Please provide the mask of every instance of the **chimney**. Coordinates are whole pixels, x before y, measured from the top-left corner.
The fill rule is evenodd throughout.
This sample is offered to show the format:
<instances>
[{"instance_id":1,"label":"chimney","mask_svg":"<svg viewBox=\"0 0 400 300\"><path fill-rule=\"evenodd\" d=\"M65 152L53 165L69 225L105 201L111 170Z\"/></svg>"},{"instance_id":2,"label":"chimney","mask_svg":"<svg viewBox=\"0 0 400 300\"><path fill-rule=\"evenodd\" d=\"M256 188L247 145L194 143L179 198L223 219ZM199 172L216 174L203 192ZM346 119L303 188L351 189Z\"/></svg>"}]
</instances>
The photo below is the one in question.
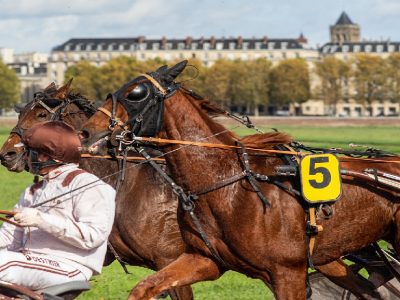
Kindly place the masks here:
<instances>
[{"instance_id":1,"label":"chimney","mask_svg":"<svg viewBox=\"0 0 400 300\"><path fill-rule=\"evenodd\" d=\"M191 36L187 36L185 42L185 48L189 49L191 48L192 40L193 40Z\"/></svg>"}]
</instances>

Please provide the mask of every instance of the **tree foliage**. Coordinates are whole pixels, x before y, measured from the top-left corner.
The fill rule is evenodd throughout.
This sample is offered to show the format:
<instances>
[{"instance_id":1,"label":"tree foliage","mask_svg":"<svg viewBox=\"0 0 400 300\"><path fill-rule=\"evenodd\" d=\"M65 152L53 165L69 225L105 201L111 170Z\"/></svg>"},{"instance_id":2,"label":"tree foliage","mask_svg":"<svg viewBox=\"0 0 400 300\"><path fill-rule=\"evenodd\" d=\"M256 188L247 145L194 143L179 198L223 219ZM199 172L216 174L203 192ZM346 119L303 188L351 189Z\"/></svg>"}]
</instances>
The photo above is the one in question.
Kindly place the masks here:
<instances>
[{"instance_id":1,"label":"tree foliage","mask_svg":"<svg viewBox=\"0 0 400 300\"><path fill-rule=\"evenodd\" d=\"M0 108L4 109L8 109L12 108L14 104L18 103L20 100L20 83L18 78L14 70L10 69L0 60Z\"/></svg>"},{"instance_id":2,"label":"tree foliage","mask_svg":"<svg viewBox=\"0 0 400 300\"><path fill-rule=\"evenodd\" d=\"M387 59L387 65L386 63L387 69L387 87L386 91L387 91L386 95L387 99L392 101L395 102L400 102L400 53L392 53Z\"/></svg>"},{"instance_id":3,"label":"tree foliage","mask_svg":"<svg viewBox=\"0 0 400 300\"><path fill-rule=\"evenodd\" d=\"M327 56L321 61L315 63L315 70L316 74L319 78L320 84L318 88L318 95L324 100L325 104L330 105L333 109L333 115L337 114L336 113L336 106L339 101L348 96L348 91L344 91L344 84L348 82L348 80L350 73L350 65L342 60L336 58L331 56Z\"/></svg>"},{"instance_id":4,"label":"tree foliage","mask_svg":"<svg viewBox=\"0 0 400 300\"><path fill-rule=\"evenodd\" d=\"M305 60L301 59L289 59L281 61L276 67L272 67L270 79L270 102L278 106L285 106L291 103L298 102L298 103L306 101L310 98L310 87L308 66Z\"/></svg>"},{"instance_id":5,"label":"tree foliage","mask_svg":"<svg viewBox=\"0 0 400 300\"><path fill-rule=\"evenodd\" d=\"M365 55L358 55L354 61L354 66L353 77L355 94L354 95L355 99L370 106L374 100L384 100L386 93L387 93L386 88L387 87L386 82L386 61L382 58L377 56Z\"/></svg>"}]
</instances>

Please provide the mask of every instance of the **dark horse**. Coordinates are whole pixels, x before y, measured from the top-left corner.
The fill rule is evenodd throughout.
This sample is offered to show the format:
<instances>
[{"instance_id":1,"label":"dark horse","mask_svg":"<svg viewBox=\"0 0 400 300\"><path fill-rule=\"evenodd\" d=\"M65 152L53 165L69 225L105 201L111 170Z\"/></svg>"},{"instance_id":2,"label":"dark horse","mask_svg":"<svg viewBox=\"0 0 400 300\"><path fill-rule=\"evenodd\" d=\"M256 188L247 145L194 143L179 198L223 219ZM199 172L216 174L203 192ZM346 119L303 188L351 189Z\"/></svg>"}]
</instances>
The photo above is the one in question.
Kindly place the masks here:
<instances>
[{"instance_id":1,"label":"dark horse","mask_svg":"<svg viewBox=\"0 0 400 300\"><path fill-rule=\"evenodd\" d=\"M306 299L307 258L307 240L305 232L307 215L304 209L304 200L283 189L282 185L296 185L288 179L276 177L275 167L284 164L279 154L260 155L256 150L248 150L250 157L249 167L256 173L275 179L260 183L260 190L271 205L267 207L246 178L224 185L220 183L242 173L245 166L242 154L235 150L168 144L163 146L173 179L185 190L199 195L190 214L186 203L180 202L178 209L178 220L184 240L187 245L185 252L175 261L160 271L139 283L131 293L129 299L149 299L169 288L183 286L199 281L216 279L228 268L262 280L272 289L277 299ZM173 140L198 141L205 138L207 143L220 144L235 147L240 142L245 148L272 149L277 145L291 143L291 138L283 133L272 133L253 135L241 139L210 118L207 112L215 112L211 104L199 99L173 81L183 70L187 62L182 62L169 69L165 66L152 73L143 75L129 82L107 100L102 107L111 113L97 112L83 127L87 145L91 145L98 137L108 131L110 118L113 125L117 118L126 122L135 134L155 135L163 122L163 129L158 137ZM398 253L400 249L398 194L395 189L377 186L352 176L343 176L342 198L333 205L334 215L328 220L318 220L325 230L317 235L312 260L315 266L337 275L338 268L328 269L342 256L360 249L380 239L391 241ZM400 175L399 163L400 158L382 158L378 162L365 159L340 159L341 168L358 171L368 168L377 168ZM198 217L203 234L194 220L192 214ZM210 248L204 242L204 233L208 238ZM342 265L342 276L346 275L346 268Z\"/></svg>"},{"instance_id":2,"label":"dark horse","mask_svg":"<svg viewBox=\"0 0 400 300\"><path fill-rule=\"evenodd\" d=\"M117 205L115 221L109 240L122 260L129 264L143 266L155 270L160 270L178 257L184 250L184 245L179 230L176 218L177 198L150 166L144 165L133 167L135 163L128 163L125 178L119 189L116 200ZM22 149L14 146L20 142L20 136L25 129L38 122L54 119L61 119L78 129L96 110L89 101L79 95L69 93L70 83L58 89L53 84L48 87L33 100L21 109L17 125L4 144L0 152L1 163L11 171L18 172L24 170L26 162L22 159L23 153ZM115 160L88 158L81 158L81 167L101 177L118 172L118 166ZM193 298L190 286L170 290L169 293L172 299L181 299L188 300ZM117 183L117 176L113 176L104 180L115 187ZM111 263L109 254L106 265Z\"/></svg>"}]
</instances>

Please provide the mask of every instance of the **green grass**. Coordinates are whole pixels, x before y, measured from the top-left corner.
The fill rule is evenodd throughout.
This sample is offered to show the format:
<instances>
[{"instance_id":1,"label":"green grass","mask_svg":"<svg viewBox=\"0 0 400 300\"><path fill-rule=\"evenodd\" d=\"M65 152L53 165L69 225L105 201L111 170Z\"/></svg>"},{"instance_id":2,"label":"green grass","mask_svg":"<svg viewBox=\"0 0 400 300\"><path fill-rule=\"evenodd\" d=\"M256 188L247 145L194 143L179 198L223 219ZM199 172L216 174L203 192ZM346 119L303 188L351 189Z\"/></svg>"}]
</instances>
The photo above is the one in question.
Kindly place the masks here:
<instances>
[{"instance_id":1,"label":"green grass","mask_svg":"<svg viewBox=\"0 0 400 300\"><path fill-rule=\"evenodd\" d=\"M277 126L278 130L287 132L306 145L330 147L341 147L347 149L350 142L370 146L384 150L400 153L400 146L398 132L399 128L393 127L330 127L288 126ZM249 279L243 275L233 272L228 272L216 281L193 284L195 298L199 300L236 299L253 300L272 299L272 294L260 280ZM110 266L104 268L102 274L94 277L91 281L92 289L80 296L78 300L117 299L126 299L130 290L139 280L152 273L152 271L138 267L128 267L133 274L126 276L119 264L115 263ZM17 174L8 172L4 167L0 167L0 191L1 209L10 209L17 200L23 190L32 180L32 176L25 172ZM3 143L8 135L10 128L0 128L0 143ZM241 135L255 133L251 130L241 128L234 131ZM263 130L270 132L270 128L264 127Z\"/></svg>"},{"instance_id":2,"label":"green grass","mask_svg":"<svg viewBox=\"0 0 400 300\"><path fill-rule=\"evenodd\" d=\"M370 126L360 127L334 127L322 126L318 127L314 126L294 126L285 125L281 126L273 126L280 131L289 133L296 140L306 145L318 147L329 147L351 149L349 146L350 143L376 148L387 151L396 153L400 153L400 137L399 132L400 128L396 127L384 126L374 127ZM250 129L242 127L234 131L241 135L252 134L254 131ZM271 127L261 127L259 128L266 132L271 131ZM361 146L357 149L363 149Z\"/></svg>"}]
</instances>

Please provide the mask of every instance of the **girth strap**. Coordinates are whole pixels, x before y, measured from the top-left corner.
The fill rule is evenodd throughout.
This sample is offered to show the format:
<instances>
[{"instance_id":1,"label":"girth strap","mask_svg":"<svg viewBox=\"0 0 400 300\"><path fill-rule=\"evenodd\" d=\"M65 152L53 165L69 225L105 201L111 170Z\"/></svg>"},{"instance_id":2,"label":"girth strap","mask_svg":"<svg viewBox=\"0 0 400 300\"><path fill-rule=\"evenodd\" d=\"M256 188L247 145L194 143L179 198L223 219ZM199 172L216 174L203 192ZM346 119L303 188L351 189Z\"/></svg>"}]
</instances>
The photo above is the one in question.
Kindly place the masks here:
<instances>
[{"instance_id":1,"label":"girth strap","mask_svg":"<svg viewBox=\"0 0 400 300\"><path fill-rule=\"evenodd\" d=\"M240 151L243 159L242 161L244 169L245 174L249 182L253 189L261 200L265 206L271 207L271 205L263 194L260 188L259 184L256 179L253 172L250 168L249 157L243 144L238 141L235 142L240 146L239 153ZM260 180L263 180L268 181L268 176L264 175L257 174Z\"/></svg>"}]
</instances>

